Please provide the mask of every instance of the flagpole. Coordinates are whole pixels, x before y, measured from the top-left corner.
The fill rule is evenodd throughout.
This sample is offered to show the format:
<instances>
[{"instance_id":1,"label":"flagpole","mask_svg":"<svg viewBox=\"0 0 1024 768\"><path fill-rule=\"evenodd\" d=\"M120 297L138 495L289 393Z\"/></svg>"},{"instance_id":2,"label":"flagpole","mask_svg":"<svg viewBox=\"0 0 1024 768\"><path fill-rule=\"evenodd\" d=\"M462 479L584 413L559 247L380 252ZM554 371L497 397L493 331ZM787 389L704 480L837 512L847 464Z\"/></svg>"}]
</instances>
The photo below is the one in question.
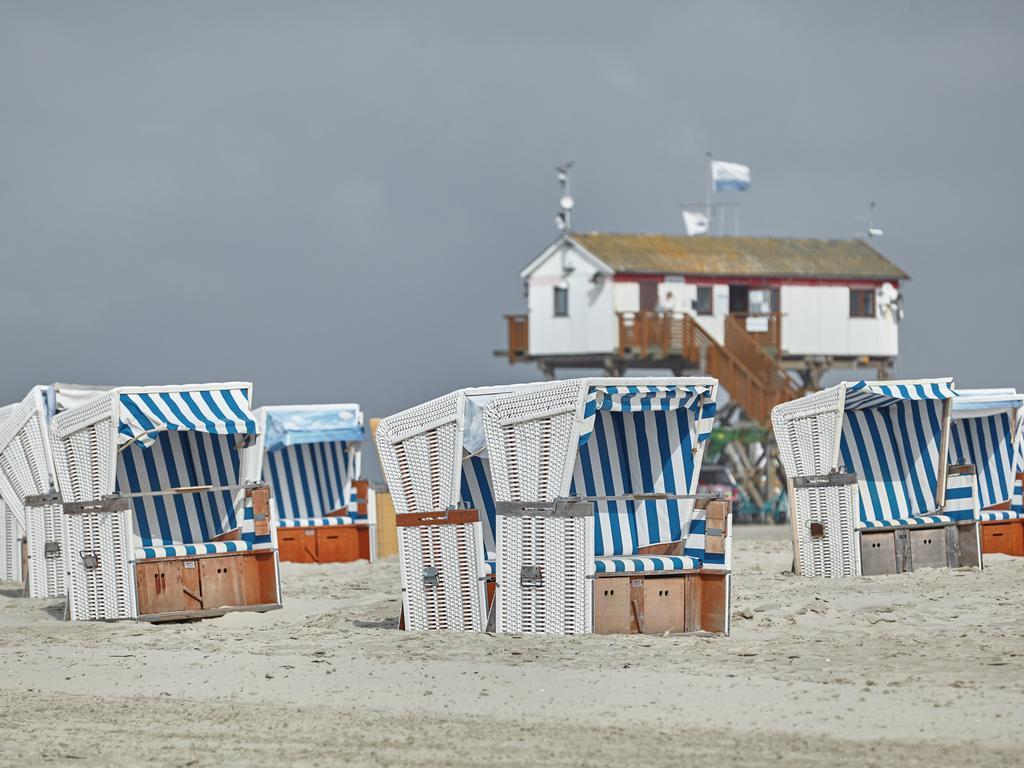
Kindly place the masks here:
<instances>
[{"instance_id":1,"label":"flagpole","mask_svg":"<svg viewBox=\"0 0 1024 768\"><path fill-rule=\"evenodd\" d=\"M708 164L707 186L706 195L706 214L710 222L712 218L713 205L714 199L714 194L712 174L712 152L706 152L706 156ZM709 222L709 230L711 229Z\"/></svg>"}]
</instances>

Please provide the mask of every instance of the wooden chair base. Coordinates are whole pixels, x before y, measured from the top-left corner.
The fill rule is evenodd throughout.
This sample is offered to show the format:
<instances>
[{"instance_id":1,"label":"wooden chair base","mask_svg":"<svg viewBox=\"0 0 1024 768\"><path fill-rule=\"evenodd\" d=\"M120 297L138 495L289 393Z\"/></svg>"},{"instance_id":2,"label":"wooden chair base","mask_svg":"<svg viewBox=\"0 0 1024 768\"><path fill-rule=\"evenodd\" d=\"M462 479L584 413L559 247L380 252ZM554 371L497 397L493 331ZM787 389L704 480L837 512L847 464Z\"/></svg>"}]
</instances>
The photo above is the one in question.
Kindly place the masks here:
<instances>
[{"instance_id":1,"label":"wooden chair base","mask_svg":"<svg viewBox=\"0 0 1024 768\"><path fill-rule=\"evenodd\" d=\"M169 621L218 616L230 611L245 610L265 611L278 607L277 568L273 551L256 551L184 557L160 558L139 561L134 565L139 618L148 621Z\"/></svg>"},{"instance_id":2,"label":"wooden chair base","mask_svg":"<svg viewBox=\"0 0 1024 768\"><path fill-rule=\"evenodd\" d=\"M982 550L983 554L1002 554L1014 556L1024 556L1024 520L1011 520L1007 521L987 521L981 523L981 530Z\"/></svg>"},{"instance_id":3,"label":"wooden chair base","mask_svg":"<svg viewBox=\"0 0 1024 768\"><path fill-rule=\"evenodd\" d=\"M727 632L729 603L727 574L695 572L684 573L636 573L603 575L594 579L594 634L653 634L703 632L723 634Z\"/></svg>"},{"instance_id":4,"label":"wooden chair base","mask_svg":"<svg viewBox=\"0 0 1024 768\"><path fill-rule=\"evenodd\" d=\"M341 563L370 559L370 526L357 524L341 526L314 526L281 528L277 530L278 546L281 561L304 563Z\"/></svg>"},{"instance_id":5,"label":"wooden chair base","mask_svg":"<svg viewBox=\"0 0 1024 768\"><path fill-rule=\"evenodd\" d=\"M886 575L911 572L917 568L932 567L980 567L981 559L978 550L975 523L963 524L946 523L928 526L902 527L876 530L866 529L858 532L861 558L861 576Z\"/></svg>"}]
</instances>

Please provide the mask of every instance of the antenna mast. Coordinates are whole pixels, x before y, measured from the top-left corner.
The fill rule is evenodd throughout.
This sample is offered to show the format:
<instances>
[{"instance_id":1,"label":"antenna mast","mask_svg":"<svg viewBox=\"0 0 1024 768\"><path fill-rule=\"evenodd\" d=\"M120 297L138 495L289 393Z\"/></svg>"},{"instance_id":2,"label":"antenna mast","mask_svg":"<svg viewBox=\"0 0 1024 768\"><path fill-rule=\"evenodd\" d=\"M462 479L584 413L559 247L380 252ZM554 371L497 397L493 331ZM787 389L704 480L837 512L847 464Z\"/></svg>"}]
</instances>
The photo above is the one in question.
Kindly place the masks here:
<instances>
[{"instance_id":1,"label":"antenna mast","mask_svg":"<svg viewBox=\"0 0 1024 768\"><path fill-rule=\"evenodd\" d=\"M574 206L574 201L570 193L570 172L575 162L571 160L556 168L557 174L557 179L561 188L561 194L559 202L560 210L555 219L556 225L561 232L566 232L571 231L571 212Z\"/></svg>"}]
</instances>

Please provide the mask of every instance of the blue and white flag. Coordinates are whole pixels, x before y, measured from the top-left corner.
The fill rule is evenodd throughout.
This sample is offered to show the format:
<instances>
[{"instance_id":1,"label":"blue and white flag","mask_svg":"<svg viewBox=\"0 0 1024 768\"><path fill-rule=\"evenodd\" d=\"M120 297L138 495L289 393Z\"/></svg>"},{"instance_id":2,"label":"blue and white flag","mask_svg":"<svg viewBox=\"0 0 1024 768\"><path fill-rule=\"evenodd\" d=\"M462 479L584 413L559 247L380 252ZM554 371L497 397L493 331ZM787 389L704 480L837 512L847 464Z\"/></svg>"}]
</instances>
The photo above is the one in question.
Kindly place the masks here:
<instances>
[{"instance_id":1,"label":"blue and white flag","mask_svg":"<svg viewBox=\"0 0 1024 768\"><path fill-rule=\"evenodd\" d=\"M732 190L741 191L749 188L751 181L751 172L749 166L741 164L714 160L711 163L711 172L715 190L717 192Z\"/></svg>"}]
</instances>

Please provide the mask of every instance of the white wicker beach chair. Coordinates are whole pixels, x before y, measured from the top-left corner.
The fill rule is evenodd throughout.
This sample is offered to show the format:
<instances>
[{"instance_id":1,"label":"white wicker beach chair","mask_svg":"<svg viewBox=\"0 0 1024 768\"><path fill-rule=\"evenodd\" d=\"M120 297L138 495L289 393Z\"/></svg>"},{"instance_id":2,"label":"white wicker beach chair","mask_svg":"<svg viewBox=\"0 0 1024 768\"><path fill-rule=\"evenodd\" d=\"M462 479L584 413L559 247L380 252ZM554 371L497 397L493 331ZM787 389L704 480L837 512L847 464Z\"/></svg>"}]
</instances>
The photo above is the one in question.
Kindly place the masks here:
<instances>
[{"instance_id":1,"label":"white wicker beach chair","mask_svg":"<svg viewBox=\"0 0 1024 768\"><path fill-rule=\"evenodd\" d=\"M775 407L772 416L780 457L787 474L796 571L806 576L833 577L901 572L924 566L980 565L973 466L951 467L948 462L951 404L955 394L950 378L911 381L847 382Z\"/></svg>"},{"instance_id":2,"label":"white wicker beach chair","mask_svg":"<svg viewBox=\"0 0 1024 768\"><path fill-rule=\"evenodd\" d=\"M260 479L271 487L280 558L286 561L315 563L344 562L362 559L372 560L376 549L376 523L373 506L367 497L369 489L356 484L361 477L361 451L365 433L363 413L357 404L266 406L255 410L260 427L256 450L260 456Z\"/></svg>"},{"instance_id":3,"label":"white wicker beach chair","mask_svg":"<svg viewBox=\"0 0 1024 768\"><path fill-rule=\"evenodd\" d=\"M4 530L5 572L10 576L25 573L27 592L30 597L56 597L65 594L65 569L63 553L63 519L48 434L51 411L48 401L49 387L37 386L32 389L21 402L12 408L0 429L0 494L7 510Z\"/></svg>"},{"instance_id":4,"label":"white wicker beach chair","mask_svg":"<svg viewBox=\"0 0 1024 768\"><path fill-rule=\"evenodd\" d=\"M727 502L695 497L704 444L713 426L717 381L706 378L574 379L494 399L484 413L497 517L496 629L500 632L538 632L564 634L600 632L728 631L731 558L731 513Z\"/></svg>"},{"instance_id":5,"label":"white wicker beach chair","mask_svg":"<svg viewBox=\"0 0 1024 768\"><path fill-rule=\"evenodd\" d=\"M493 585L495 511L481 414L486 404L501 395L533 388L536 384L462 389L381 420L377 427L376 440L383 469L395 507L402 583L404 626L409 629L482 631L486 626L489 583Z\"/></svg>"},{"instance_id":6,"label":"white wicker beach chair","mask_svg":"<svg viewBox=\"0 0 1024 768\"><path fill-rule=\"evenodd\" d=\"M1024 442L1024 396L1011 389L978 389L974 390L957 390L958 395L953 402L951 431L948 454L951 464L972 465L977 469L976 488L982 552L1024 556L1024 510L1020 501L1021 470L1020 459ZM947 506L953 501L947 497Z\"/></svg>"},{"instance_id":7,"label":"white wicker beach chair","mask_svg":"<svg viewBox=\"0 0 1024 768\"><path fill-rule=\"evenodd\" d=\"M280 596L275 533L270 521L269 489L252 481L258 473L258 455L249 447L258 430L255 416L250 412L251 383L111 389L57 415L50 426L53 453L64 505L70 619L141 619L158 620L215 616L230 610L265 610L280 606Z\"/></svg>"}]
</instances>

